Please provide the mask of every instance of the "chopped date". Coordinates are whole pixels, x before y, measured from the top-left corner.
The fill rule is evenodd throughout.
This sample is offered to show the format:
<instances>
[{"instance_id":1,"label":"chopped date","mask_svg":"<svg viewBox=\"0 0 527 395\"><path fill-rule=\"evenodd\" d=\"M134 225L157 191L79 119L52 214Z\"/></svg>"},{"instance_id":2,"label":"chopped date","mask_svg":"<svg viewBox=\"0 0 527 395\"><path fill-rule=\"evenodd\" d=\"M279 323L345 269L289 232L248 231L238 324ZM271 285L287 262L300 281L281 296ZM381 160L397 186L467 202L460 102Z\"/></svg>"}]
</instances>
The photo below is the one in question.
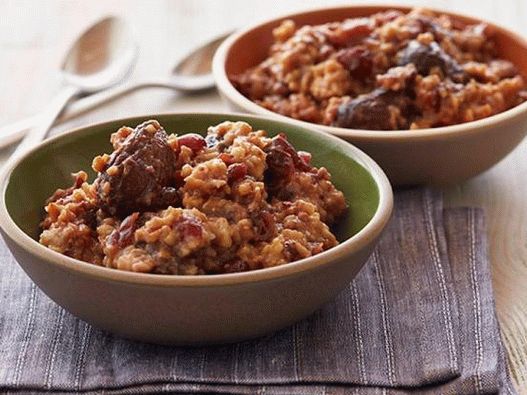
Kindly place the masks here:
<instances>
[{"instance_id":1,"label":"chopped date","mask_svg":"<svg viewBox=\"0 0 527 395\"><path fill-rule=\"evenodd\" d=\"M106 170L99 173L95 182L98 204L106 212L123 218L136 211L145 211L177 204L179 198L171 189L174 182L176 155L167 141L167 134L157 121L147 121L136 128L112 154L106 166Z\"/></svg>"},{"instance_id":2,"label":"chopped date","mask_svg":"<svg viewBox=\"0 0 527 395\"><path fill-rule=\"evenodd\" d=\"M402 66L412 63L420 74L424 75L428 75L433 68L439 68L445 76L449 77L456 82L466 82L467 75L461 66L434 41L428 45L422 44L416 40L412 40L408 44L401 52L398 64Z\"/></svg>"},{"instance_id":3,"label":"chopped date","mask_svg":"<svg viewBox=\"0 0 527 395\"><path fill-rule=\"evenodd\" d=\"M385 130L398 129L401 125L394 124L390 109L390 106L397 107L403 115L410 115L414 111L410 98L406 95L399 92L389 91L379 88L368 94L363 95L341 105L338 110L335 122L335 126L349 128L372 130ZM407 127L407 125L402 126Z\"/></svg>"},{"instance_id":4,"label":"chopped date","mask_svg":"<svg viewBox=\"0 0 527 395\"><path fill-rule=\"evenodd\" d=\"M349 72L351 76L358 79L362 79L370 77L372 75L373 65L373 58L371 53L365 46L354 46L354 47L343 49L337 53L337 59Z\"/></svg>"},{"instance_id":5,"label":"chopped date","mask_svg":"<svg viewBox=\"0 0 527 395\"><path fill-rule=\"evenodd\" d=\"M109 238L109 244L117 247L123 248L133 243L133 236L135 231L137 227L137 221L139 217L139 213L135 212L130 215L123 220L118 228L113 231Z\"/></svg>"},{"instance_id":6,"label":"chopped date","mask_svg":"<svg viewBox=\"0 0 527 395\"><path fill-rule=\"evenodd\" d=\"M276 148L284 151L291 157L296 168L301 171L308 171L312 168L306 165L304 161L300 159L298 153L293 146L287 139L287 137L283 132L273 138L271 145L271 149Z\"/></svg>"}]
</instances>

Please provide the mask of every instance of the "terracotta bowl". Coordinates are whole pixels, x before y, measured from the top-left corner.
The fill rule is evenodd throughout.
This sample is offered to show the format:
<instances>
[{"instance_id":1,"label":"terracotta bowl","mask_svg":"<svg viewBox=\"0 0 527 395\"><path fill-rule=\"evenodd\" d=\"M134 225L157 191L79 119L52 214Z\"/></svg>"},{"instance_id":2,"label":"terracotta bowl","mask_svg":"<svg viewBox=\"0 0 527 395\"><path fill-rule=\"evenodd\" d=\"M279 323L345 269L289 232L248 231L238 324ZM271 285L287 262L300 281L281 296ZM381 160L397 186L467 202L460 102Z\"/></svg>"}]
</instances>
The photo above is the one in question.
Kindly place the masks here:
<instances>
[{"instance_id":1,"label":"terracotta bowl","mask_svg":"<svg viewBox=\"0 0 527 395\"><path fill-rule=\"evenodd\" d=\"M292 119L267 110L244 97L229 81L228 76L240 73L265 59L272 41L272 30L285 19L292 19L299 25L320 24L352 17L366 16L388 9L395 9L407 12L411 8L392 6L348 6L350 7L328 8L284 16L245 29L230 36L218 49L213 60L213 71L218 89L224 100L233 110L271 116L299 126L311 126L349 141L369 154L384 170L393 184L450 184L457 183L481 173L501 160L518 145L527 132L527 102L502 113L481 120L452 126L408 131L381 131L359 130L318 125ZM527 78L527 42L516 34L486 21L495 31L499 56L513 62L518 68L523 76ZM478 19L436 10L441 13L446 14L463 23L479 23Z\"/></svg>"},{"instance_id":2,"label":"terracotta bowl","mask_svg":"<svg viewBox=\"0 0 527 395\"><path fill-rule=\"evenodd\" d=\"M199 344L231 342L260 336L287 326L307 316L335 297L356 275L369 256L390 217L392 206L392 193L388 180L377 164L358 149L334 137L314 130L260 117L228 114L165 114L123 119L85 127L46 141L7 167L0 178L0 229L5 241L20 265L45 294L71 313L95 326L131 339L162 344ZM333 181L345 194L350 209L334 230L341 244L318 255L286 265L250 272L220 275L178 276L132 273L85 263L54 252L38 243L39 223L42 219L44 202L56 189L71 184L71 172L89 168L93 157L98 154L111 151L109 135L123 125L133 126L151 118L158 119L168 132L184 133L206 131L207 127L228 120L246 120L255 128L267 130L272 136L282 130L298 149L312 151L315 166L327 166L333 177Z\"/></svg>"}]
</instances>

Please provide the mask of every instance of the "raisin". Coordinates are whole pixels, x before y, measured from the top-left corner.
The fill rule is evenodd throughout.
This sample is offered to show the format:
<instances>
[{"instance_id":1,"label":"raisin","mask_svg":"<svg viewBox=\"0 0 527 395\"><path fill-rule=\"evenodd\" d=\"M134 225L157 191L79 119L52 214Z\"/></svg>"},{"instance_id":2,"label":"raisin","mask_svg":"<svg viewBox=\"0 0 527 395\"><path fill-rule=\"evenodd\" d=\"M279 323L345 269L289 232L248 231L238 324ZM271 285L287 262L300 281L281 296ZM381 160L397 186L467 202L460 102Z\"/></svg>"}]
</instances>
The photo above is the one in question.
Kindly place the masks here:
<instances>
[{"instance_id":1,"label":"raisin","mask_svg":"<svg viewBox=\"0 0 527 395\"><path fill-rule=\"evenodd\" d=\"M367 94L358 97L348 102L343 104L338 108L337 115L334 124L339 127L370 130L389 130L403 128L407 128L408 118L405 125L400 125L393 120L391 114L390 107L396 107L400 110L400 114L405 117L410 117L415 111L415 110L410 98L403 92L389 91L379 88Z\"/></svg>"},{"instance_id":2,"label":"raisin","mask_svg":"<svg viewBox=\"0 0 527 395\"><path fill-rule=\"evenodd\" d=\"M265 210L261 210L261 211L254 213L251 218L255 229L255 239L258 241L263 241L270 240L276 233L276 228L275 221L273 215L269 211Z\"/></svg>"}]
</instances>

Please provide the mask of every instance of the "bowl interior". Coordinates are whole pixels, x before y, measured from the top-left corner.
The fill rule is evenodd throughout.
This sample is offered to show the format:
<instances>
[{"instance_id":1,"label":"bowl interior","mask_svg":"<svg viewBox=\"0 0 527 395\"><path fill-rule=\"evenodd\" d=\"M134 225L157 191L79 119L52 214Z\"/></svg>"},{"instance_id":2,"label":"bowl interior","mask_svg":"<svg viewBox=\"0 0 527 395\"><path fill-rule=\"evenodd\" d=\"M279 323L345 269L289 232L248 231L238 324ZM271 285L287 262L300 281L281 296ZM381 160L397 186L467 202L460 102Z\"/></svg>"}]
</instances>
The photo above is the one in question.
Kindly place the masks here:
<instances>
[{"instance_id":1,"label":"bowl interior","mask_svg":"<svg viewBox=\"0 0 527 395\"><path fill-rule=\"evenodd\" d=\"M349 208L349 214L341 220L334 230L338 239L342 241L352 236L360 230L372 219L379 205L379 189L374 179L362 164L353 159L355 149L343 141L326 136L321 133L309 133L303 128L285 123L243 115L207 114L167 114L138 117L114 121L83 128L48 142L28 155L13 169L5 190L5 199L7 210L16 224L28 235L38 241L40 223L44 214L43 208L45 200L58 188L65 188L70 186L72 182L71 173L81 170L87 171L91 182L95 175L91 168L91 163L94 156L113 151L109 141L109 135L123 125L134 126L150 118L158 119L168 132L182 134L189 132L205 134L208 126L217 124L226 120L245 120L255 128L267 130L271 136L283 131L297 149L312 152L313 162L317 167L324 166L330 171L334 184L344 192Z\"/></svg>"},{"instance_id":2,"label":"bowl interior","mask_svg":"<svg viewBox=\"0 0 527 395\"><path fill-rule=\"evenodd\" d=\"M225 60L225 70L228 75L238 74L251 67L255 66L267 57L269 49L273 41L272 30L276 27L285 19L292 19L299 26L308 24L312 25L344 20L348 18L368 16L381 11L392 9L408 12L411 7L385 6L351 6L316 10L282 17L257 26L248 30L235 40L227 52ZM487 22L495 32L496 47L498 51L498 56L514 63L523 77L527 78L527 43L519 36L507 30ZM462 24L477 24L481 20L442 11L437 12L451 16L453 20Z\"/></svg>"}]
</instances>

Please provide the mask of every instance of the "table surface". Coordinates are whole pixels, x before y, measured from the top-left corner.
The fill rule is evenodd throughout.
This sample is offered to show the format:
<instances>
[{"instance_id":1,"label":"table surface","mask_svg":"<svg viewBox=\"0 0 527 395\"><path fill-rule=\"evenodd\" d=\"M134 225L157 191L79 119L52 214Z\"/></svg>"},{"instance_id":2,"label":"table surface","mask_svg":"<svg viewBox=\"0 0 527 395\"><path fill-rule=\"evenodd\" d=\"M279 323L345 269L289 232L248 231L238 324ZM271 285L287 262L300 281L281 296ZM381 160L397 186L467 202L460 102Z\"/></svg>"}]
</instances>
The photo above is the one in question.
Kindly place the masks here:
<instances>
[{"instance_id":1,"label":"table surface","mask_svg":"<svg viewBox=\"0 0 527 395\"><path fill-rule=\"evenodd\" d=\"M57 1L35 2L31 0L0 0L0 109L0 125L32 114L42 108L60 89L61 81L56 71L68 46L84 28L100 17L110 14L123 16L130 23L140 46L140 59L130 79L167 76L177 58L205 40L245 24L291 11L327 5L323 0L295 0L270 3L244 0L210 1L204 0L154 1ZM513 153L489 171L465 183L444 190L447 204L451 206L466 205L481 206L486 210L497 309L514 381L519 392L527 392L527 270L527 206L525 198L527 194L527 141L523 142ZM116 117L170 111L226 111L216 91L190 96L186 96L161 89L149 89L133 93L91 112L56 127L55 133L80 125ZM505 26L527 36L527 3L523 0L469 0L461 2L453 0L401 1L397 4L424 5L474 15ZM13 148L0 149L0 164L6 160Z\"/></svg>"}]
</instances>

